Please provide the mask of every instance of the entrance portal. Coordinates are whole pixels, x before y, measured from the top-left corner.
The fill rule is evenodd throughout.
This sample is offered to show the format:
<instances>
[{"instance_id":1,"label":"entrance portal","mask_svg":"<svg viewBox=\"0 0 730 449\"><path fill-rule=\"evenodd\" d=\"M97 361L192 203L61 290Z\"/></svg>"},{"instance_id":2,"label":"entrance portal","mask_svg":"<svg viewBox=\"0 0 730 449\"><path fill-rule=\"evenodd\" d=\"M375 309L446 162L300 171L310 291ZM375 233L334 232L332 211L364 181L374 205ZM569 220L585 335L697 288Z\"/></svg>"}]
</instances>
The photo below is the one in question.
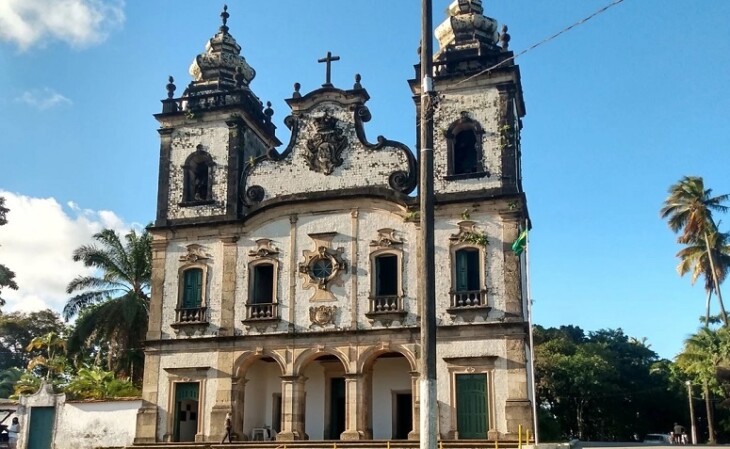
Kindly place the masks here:
<instances>
[{"instance_id":1,"label":"entrance portal","mask_svg":"<svg viewBox=\"0 0 730 449\"><path fill-rule=\"evenodd\" d=\"M335 378L331 378L330 385L329 432L328 440L329 439L335 440L340 439L340 435L345 431L345 412L346 402L345 379L341 377L337 377Z\"/></svg>"},{"instance_id":2,"label":"entrance portal","mask_svg":"<svg viewBox=\"0 0 730 449\"><path fill-rule=\"evenodd\" d=\"M460 439L486 439L488 426L488 409L487 378L486 374L456 374L456 394L457 428Z\"/></svg>"},{"instance_id":3,"label":"entrance portal","mask_svg":"<svg viewBox=\"0 0 730 449\"><path fill-rule=\"evenodd\" d=\"M198 401L199 393L199 382L175 383L175 412L174 416L175 422L174 429L173 440L177 442L190 442L194 441L198 430L198 423L199 405Z\"/></svg>"},{"instance_id":4,"label":"entrance portal","mask_svg":"<svg viewBox=\"0 0 730 449\"><path fill-rule=\"evenodd\" d=\"M393 439L407 439L412 427L412 421L413 417L412 410L412 393L394 393L394 420Z\"/></svg>"},{"instance_id":5,"label":"entrance portal","mask_svg":"<svg viewBox=\"0 0 730 449\"><path fill-rule=\"evenodd\" d=\"M29 427L27 449L51 449L52 433L54 428L55 414L55 407L30 407L30 423Z\"/></svg>"}]
</instances>

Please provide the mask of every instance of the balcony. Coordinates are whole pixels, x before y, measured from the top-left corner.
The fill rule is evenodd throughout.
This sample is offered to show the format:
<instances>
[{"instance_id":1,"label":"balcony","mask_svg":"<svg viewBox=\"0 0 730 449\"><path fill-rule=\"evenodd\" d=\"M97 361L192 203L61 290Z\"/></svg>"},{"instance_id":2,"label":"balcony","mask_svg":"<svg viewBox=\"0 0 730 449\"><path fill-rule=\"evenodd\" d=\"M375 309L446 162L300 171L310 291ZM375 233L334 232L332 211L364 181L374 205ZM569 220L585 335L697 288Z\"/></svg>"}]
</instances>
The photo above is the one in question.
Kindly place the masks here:
<instances>
[{"instance_id":1,"label":"balcony","mask_svg":"<svg viewBox=\"0 0 730 449\"><path fill-rule=\"evenodd\" d=\"M254 304L246 304L246 317L244 321L262 321L279 320L278 303L256 303Z\"/></svg>"},{"instance_id":2,"label":"balcony","mask_svg":"<svg viewBox=\"0 0 730 449\"><path fill-rule=\"evenodd\" d=\"M208 326L207 307L198 307L194 308L176 308L175 311L176 315L175 320L171 325L177 334L183 329L187 335L201 334Z\"/></svg>"},{"instance_id":3,"label":"balcony","mask_svg":"<svg viewBox=\"0 0 730 449\"><path fill-rule=\"evenodd\" d=\"M453 315L459 315L467 313L469 315L476 315L472 312L476 312L476 314L486 316L491 309L487 302L487 289L482 290L462 291L450 291L450 306L447 310L447 312Z\"/></svg>"},{"instance_id":4,"label":"balcony","mask_svg":"<svg viewBox=\"0 0 730 449\"><path fill-rule=\"evenodd\" d=\"M365 315L372 320L381 322L388 325L394 321L402 321L407 314L403 306L403 297L394 295L390 296L371 296L369 299L369 310Z\"/></svg>"}]
</instances>

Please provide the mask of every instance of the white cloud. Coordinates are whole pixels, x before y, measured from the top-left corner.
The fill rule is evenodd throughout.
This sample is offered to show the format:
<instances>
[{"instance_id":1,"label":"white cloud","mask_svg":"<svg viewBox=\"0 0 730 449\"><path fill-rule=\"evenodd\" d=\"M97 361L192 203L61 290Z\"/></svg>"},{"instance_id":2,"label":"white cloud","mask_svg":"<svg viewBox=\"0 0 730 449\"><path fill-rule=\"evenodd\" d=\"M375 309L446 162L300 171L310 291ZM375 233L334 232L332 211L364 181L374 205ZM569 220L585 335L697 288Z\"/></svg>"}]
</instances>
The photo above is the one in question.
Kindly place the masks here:
<instances>
[{"instance_id":1,"label":"white cloud","mask_svg":"<svg viewBox=\"0 0 730 449\"><path fill-rule=\"evenodd\" d=\"M46 110L64 104L72 104L72 101L68 98L57 92L49 88L45 88L43 89L36 89L24 92L20 96L16 98L16 101L21 102L41 110Z\"/></svg>"},{"instance_id":2,"label":"white cloud","mask_svg":"<svg viewBox=\"0 0 730 449\"><path fill-rule=\"evenodd\" d=\"M0 262L15 272L19 290L4 289L2 294L7 303L3 311L30 311L50 308L60 312L69 296L65 292L66 285L76 276L90 274L92 270L72 261L72 253L80 245L92 243L93 234L105 228L112 228L123 234L136 225L128 225L111 211L96 211L80 208L70 201L66 210L55 198L34 198L0 190L0 195L6 198L6 205L10 210L7 216L9 222L0 228Z\"/></svg>"},{"instance_id":3,"label":"white cloud","mask_svg":"<svg viewBox=\"0 0 730 449\"><path fill-rule=\"evenodd\" d=\"M89 46L103 41L108 35L110 31L121 26L125 20L123 0L1 0L0 5L0 40L13 42L22 50L26 50L35 45L41 45L50 40L59 40L77 48Z\"/></svg>"}]
</instances>

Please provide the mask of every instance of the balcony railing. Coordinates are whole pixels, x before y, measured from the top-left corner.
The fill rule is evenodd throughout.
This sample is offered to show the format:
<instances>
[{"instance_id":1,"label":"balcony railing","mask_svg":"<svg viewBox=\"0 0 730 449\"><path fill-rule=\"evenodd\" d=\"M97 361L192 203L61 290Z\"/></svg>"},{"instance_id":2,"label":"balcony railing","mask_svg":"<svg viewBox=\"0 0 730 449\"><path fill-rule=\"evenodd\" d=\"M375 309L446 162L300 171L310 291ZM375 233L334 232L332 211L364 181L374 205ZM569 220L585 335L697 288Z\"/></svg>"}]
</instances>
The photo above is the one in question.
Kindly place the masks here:
<instances>
[{"instance_id":1,"label":"balcony railing","mask_svg":"<svg viewBox=\"0 0 730 449\"><path fill-rule=\"evenodd\" d=\"M487 290L473 290L469 291L451 291L451 309L458 309L481 308L487 307Z\"/></svg>"},{"instance_id":2,"label":"balcony railing","mask_svg":"<svg viewBox=\"0 0 730 449\"><path fill-rule=\"evenodd\" d=\"M278 303L258 303L256 304L246 304L246 320L256 321L257 320L266 320L279 319L278 308Z\"/></svg>"},{"instance_id":3,"label":"balcony railing","mask_svg":"<svg viewBox=\"0 0 730 449\"><path fill-rule=\"evenodd\" d=\"M174 324L178 325L193 324L204 324L208 322L206 313L207 307L199 307L195 308L176 308L176 318Z\"/></svg>"},{"instance_id":4,"label":"balcony railing","mask_svg":"<svg viewBox=\"0 0 730 449\"><path fill-rule=\"evenodd\" d=\"M370 313L375 314L396 313L403 312L402 298L398 296L394 295L392 296L378 296L370 297Z\"/></svg>"}]
</instances>

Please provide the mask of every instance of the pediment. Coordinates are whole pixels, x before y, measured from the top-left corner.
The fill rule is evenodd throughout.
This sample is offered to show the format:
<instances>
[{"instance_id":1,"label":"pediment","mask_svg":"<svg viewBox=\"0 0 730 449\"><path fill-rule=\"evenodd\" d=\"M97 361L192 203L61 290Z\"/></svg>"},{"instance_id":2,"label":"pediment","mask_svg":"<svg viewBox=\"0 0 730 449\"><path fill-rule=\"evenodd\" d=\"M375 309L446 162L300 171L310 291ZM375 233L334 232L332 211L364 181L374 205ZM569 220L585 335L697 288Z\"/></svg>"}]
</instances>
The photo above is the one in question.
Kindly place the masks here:
<instances>
[{"instance_id":1,"label":"pediment","mask_svg":"<svg viewBox=\"0 0 730 449\"><path fill-rule=\"evenodd\" d=\"M272 152L250 162L244 169L244 191L243 201L251 207L284 197L294 197L300 200L307 200L307 194L315 194L320 199L330 191L335 198L343 191L356 192L360 189L371 193L380 191L385 194L393 191L406 194L414 189L416 182L416 163L412 152L406 145L379 136L376 143L367 142L363 125L372 118L365 103L369 97L365 89L342 90L330 87L324 87L308 94L287 100L292 109L292 114L285 120L292 132L290 143L282 153Z\"/></svg>"}]
</instances>

